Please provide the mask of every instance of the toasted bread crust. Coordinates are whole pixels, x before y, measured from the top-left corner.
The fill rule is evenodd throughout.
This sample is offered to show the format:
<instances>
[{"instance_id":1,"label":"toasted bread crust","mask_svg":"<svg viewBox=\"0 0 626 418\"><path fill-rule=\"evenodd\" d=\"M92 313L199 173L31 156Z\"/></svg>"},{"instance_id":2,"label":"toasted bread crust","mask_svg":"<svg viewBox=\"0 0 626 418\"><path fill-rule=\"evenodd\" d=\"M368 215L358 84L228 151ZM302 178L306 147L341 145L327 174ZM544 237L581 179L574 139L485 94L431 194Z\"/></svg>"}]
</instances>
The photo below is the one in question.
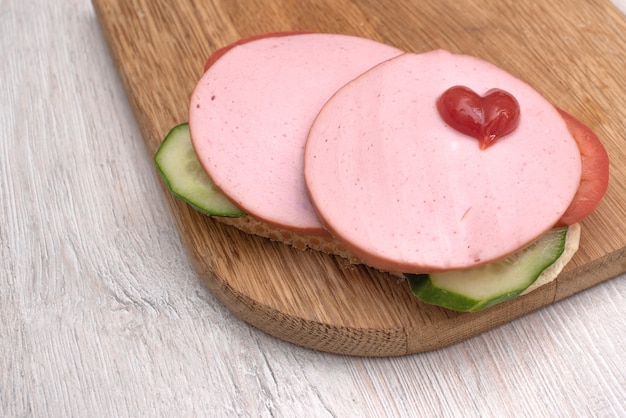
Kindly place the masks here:
<instances>
[{"instance_id":1,"label":"toasted bread crust","mask_svg":"<svg viewBox=\"0 0 626 418\"><path fill-rule=\"evenodd\" d=\"M313 250L346 258L351 264L364 264L361 260L350 253L342 243L329 236L309 235L278 228L249 216L236 218L214 217L217 221L234 227L246 233L259 236L288 245L300 250ZM545 270L531 286L521 294L525 294L555 280L566 265L578 250L580 238L580 224L569 225L564 251L557 261ZM386 272L395 277L403 277L402 272Z\"/></svg>"},{"instance_id":2,"label":"toasted bread crust","mask_svg":"<svg viewBox=\"0 0 626 418\"><path fill-rule=\"evenodd\" d=\"M310 249L326 253L340 256L347 259L354 264L361 264L361 261L349 253L346 249L340 242L329 236L311 235L296 232L276 227L267 223L258 220L250 216L246 216L236 218L214 217L217 221L234 227L246 233L259 236L294 247L300 250L305 250Z\"/></svg>"}]
</instances>

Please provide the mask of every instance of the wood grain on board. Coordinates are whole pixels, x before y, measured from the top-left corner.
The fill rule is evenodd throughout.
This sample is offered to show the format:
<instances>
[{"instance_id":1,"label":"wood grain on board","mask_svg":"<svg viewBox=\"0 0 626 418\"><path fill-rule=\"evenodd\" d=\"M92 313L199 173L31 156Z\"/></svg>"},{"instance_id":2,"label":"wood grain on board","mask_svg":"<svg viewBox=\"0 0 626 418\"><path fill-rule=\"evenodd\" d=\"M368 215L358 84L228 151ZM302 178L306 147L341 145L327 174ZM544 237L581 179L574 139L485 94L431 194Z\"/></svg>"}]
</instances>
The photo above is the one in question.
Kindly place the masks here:
<instances>
[{"instance_id":1,"label":"wood grain on board","mask_svg":"<svg viewBox=\"0 0 626 418\"><path fill-rule=\"evenodd\" d=\"M543 2L513 0L419 1L277 0L257 2L243 0L179 1L153 0L93 0L97 15L142 132L148 152L152 155L170 128L187 120L188 100L210 52L245 36L267 32L294 30L340 33L367 37L416 53L438 48L475 55L492 62L530 83L553 103L578 117L600 136L611 157L610 189L597 211L584 221L580 251L556 281L524 296L475 314L458 313L423 304L412 296L406 282L361 266L350 266L342 259L310 251L304 252L261 238L250 236L201 215L167 194L184 244L199 274L221 302L239 317L271 335L313 349L349 355L378 356L402 355L440 348L498 326L626 271L626 171L624 139L626 115L625 73L626 19L612 4L603 0L559 0Z\"/></svg>"}]
</instances>

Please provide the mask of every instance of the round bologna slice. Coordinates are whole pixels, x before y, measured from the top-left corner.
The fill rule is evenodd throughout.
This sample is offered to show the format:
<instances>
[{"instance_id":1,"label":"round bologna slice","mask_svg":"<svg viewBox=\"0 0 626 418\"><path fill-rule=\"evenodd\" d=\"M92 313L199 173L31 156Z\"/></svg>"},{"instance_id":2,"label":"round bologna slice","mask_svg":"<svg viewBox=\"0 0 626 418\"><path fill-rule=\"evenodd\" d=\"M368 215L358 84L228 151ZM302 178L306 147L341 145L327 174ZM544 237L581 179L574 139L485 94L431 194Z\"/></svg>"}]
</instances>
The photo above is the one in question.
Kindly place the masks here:
<instances>
[{"instance_id":1,"label":"round bologna slice","mask_svg":"<svg viewBox=\"0 0 626 418\"><path fill-rule=\"evenodd\" d=\"M578 148L557 110L531 87L504 71L480 59L439 50L421 54L405 54L377 66L340 89L322 109L311 129L305 152L305 177L312 200L323 222L334 236L367 264L385 270L410 273L462 269L499 259L523 247L552 227L566 210L578 187L581 175L581 160ZM494 88L505 90L517 99L520 109L520 120L516 129L485 149L480 149L478 141L447 126L438 113L436 102L445 91L456 85L466 86L481 95Z\"/></svg>"},{"instance_id":2,"label":"round bologna slice","mask_svg":"<svg viewBox=\"0 0 626 418\"><path fill-rule=\"evenodd\" d=\"M191 97L189 121L193 144L201 164L218 187L238 206L254 218L288 230L313 234L328 234L321 226L307 193L303 175L303 158L304 146L309 128L320 109L330 96L343 85L380 62L402 54L400 50L374 41L356 37L332 34L297 34L253 39L229 49L209 67L198 83Z\"/></svg>"}]
</instances>

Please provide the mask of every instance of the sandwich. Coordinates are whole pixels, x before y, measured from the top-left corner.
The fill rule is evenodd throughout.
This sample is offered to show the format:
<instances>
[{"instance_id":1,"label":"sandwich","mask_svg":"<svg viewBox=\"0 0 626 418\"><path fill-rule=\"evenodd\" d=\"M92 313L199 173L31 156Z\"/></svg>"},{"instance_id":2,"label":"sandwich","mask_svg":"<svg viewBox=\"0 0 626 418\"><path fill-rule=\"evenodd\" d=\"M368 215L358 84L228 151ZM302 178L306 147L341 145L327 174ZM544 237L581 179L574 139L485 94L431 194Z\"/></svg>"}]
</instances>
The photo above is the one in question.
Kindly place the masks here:
<instances>
[{"instance_id":1,"label":"sandwich","mask_svg":"<svg viewBox=\"0 0 626 418\"><path fill-rule=\"evenodd\" d=\"M459 311L477 311L529 292L554 280L579 247L580 222L595 210L608 186L608 156L598 137L576 118L556 107L526 83L483 59L439 50L413 54L369 39L337 34L301 33L274 33L246 38L219 50L209 58L189 102L189 121L171 129L155 156L155 164L172 193L206 215L241 230L305 250L318 250L406 279L412 291L421 301Z\"/></svg>"}]
</instances>

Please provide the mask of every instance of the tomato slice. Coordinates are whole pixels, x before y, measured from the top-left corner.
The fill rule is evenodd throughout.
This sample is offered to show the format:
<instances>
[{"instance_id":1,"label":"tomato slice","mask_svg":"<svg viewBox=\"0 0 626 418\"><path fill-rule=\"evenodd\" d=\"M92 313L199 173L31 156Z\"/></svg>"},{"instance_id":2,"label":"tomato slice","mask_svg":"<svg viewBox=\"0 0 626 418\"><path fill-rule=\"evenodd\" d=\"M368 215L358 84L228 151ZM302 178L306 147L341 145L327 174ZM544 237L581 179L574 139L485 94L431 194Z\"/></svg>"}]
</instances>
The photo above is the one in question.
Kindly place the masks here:
<instances>
[{"instance_id":1,"label":"tomato slice","mask_svg":"<svg viewBox=\"0 0 626 418\"><path fill-rule=\"evenodd\" d=\"M570 205L558 223L558 225L571 225L580 221L593 212L600 202L608 187L609 177L609 162L608 153L597 136L585 125L573 116L562 110L557 108L566 123L569 130L576 141L581 154L582 169L580 185Z\"/></svg>"},{"instance_id":2,"label":"tomato slice","mask_svg":"<svg viewBox=\"0 0 626 418\"><path fill-rule=\"evenodd\" d=\"M204 70L205 72L221 57L227 52L234 47L240 45L256 40L266 38L273 37L277 37L301 34L308 33L301 31L285 31L281 32L272 32L254 35L243 38L237 41L218 49L211 54L206 62L205 61Z\"/></svg>"}]
</instances>

